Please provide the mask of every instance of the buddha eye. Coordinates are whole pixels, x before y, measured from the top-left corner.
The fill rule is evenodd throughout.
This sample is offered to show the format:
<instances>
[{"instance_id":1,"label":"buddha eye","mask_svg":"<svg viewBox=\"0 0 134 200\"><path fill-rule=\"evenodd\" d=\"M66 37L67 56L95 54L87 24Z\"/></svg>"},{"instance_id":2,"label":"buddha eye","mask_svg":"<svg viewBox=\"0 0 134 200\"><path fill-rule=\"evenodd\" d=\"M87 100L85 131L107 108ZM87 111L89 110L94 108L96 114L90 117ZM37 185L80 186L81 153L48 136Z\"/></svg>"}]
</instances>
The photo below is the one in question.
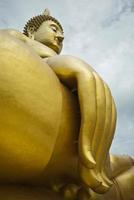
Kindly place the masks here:
<instances>
[{"instance_id":1,"label":"buddha eye","mask_svg":"<svg viewBox=\"0 0 134 200\"><path fill-rule=\"evenodd\" d=\"M55 32L57 32L57 31L56 27L52 26L51 25L51 29Z\"/></svg>"}]
</instances>

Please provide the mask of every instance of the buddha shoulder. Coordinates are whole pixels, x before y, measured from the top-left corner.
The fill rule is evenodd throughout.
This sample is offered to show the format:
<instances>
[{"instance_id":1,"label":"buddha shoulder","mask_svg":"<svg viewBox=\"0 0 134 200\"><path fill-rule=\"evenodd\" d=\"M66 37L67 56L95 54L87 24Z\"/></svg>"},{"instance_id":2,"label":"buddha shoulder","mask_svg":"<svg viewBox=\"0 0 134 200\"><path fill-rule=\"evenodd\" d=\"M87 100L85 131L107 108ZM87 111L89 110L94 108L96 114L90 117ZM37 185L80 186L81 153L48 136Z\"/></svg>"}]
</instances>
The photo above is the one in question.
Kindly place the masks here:
<instances>
[{"instance_id":1,"label":"buddha shoulder","mask_svg":"<svg viewBox=\"0 0 134 200\"><path fill-rule=\"evenodd\" d=\"M16 38L24 42L26 42L28 39L29 38L22 33L15 29L2 29L1 31L0 29L0 34L4 34L15 37Z\"/></svg>"}]
</instances>

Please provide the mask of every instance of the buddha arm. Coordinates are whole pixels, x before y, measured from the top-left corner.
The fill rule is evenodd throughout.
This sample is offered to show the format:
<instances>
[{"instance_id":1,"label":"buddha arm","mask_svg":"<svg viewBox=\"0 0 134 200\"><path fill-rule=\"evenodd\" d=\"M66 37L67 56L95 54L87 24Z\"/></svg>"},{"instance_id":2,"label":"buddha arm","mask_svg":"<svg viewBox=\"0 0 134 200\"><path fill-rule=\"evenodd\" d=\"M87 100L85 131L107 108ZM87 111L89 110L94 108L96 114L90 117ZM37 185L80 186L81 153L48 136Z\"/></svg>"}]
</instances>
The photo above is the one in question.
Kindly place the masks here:
<instances>
[{"instance_id":1,"label":"buddha arm","mask_svg":"<svg viewBox=\"0 0 134 200\"><path fill-rule=\"evenodd\" d=\"M115 105L108 87L95 71L86 63L79 59L75 58L71 56L57 56L46 59L46 61L49 65L54 71L62 82L70 88L73 89L77 88L81 114L81 124L79 136L79 145L80 167L80 173L83 180L86 184L98 192L105 192L109 187L111 183L107 177L105 170L106 160L113 137L114 133L115 123L116 116Z\"/></svg>"},{"instance_id":2,"label":"buddha arm","mask_svg":"<svg viewBox=\"0 0 134 200\"><path fill-rule=\"evenodd\" d=\"M9 35L14 37L20 40L25 43L29 46L32 47L32 48L37 54L38 55L43 58L53 56L57 54L51 49L44 45L39 42L29 38L25 35L18 31L14 29L5 29L0 31L2 32Z\"/></svg>"}]
</instances>

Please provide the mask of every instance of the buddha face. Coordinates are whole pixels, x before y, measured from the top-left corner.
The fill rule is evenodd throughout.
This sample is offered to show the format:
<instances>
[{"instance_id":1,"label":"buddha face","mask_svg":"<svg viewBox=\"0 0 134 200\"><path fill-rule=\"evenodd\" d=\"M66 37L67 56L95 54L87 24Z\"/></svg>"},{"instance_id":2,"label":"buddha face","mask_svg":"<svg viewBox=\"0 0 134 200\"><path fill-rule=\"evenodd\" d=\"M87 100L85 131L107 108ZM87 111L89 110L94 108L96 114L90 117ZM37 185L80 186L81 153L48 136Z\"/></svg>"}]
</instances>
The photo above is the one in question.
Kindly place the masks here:
<instances>
[{"instance_id":1,"label":"buddha face","mask_svg":"<svg viewBox=\"0 0 134 200\"><path fill-rule=\"evenodd\" d=\"M59 26L54 22L50 20L46 21L45 20L34 34L34 39L39 42L40 42L45 45L49 47L55 51L56 53L60 53L63 45L63 43L62 43L64 38L63 33Z\"/></svg>"}]
</instances>

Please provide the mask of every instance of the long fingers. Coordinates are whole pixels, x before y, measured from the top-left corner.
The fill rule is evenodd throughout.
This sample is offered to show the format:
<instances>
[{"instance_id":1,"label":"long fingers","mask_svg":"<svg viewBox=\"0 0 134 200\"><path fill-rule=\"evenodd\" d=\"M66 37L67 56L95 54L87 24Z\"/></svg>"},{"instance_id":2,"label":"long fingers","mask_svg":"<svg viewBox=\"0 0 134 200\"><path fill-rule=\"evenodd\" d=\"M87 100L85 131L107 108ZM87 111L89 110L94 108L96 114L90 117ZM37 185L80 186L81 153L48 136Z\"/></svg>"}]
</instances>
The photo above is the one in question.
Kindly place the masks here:
<instances>
[{"instance_id":1,"label":"long fingers","mask_svg":"<svg viewBox=\"0 0 134 200\"><path fill-rule=\"evenodd\" d=\"M79 153L81 160L81 161L86 167L90 168L94 168L95 164L95 161L93 157L92 152L91 146L92 140L94 133L96 122L96 84L94 76L92 73L87 74L89 75L83 74L79 74L77 82L78 86L78 94L80 106L81 114L81 123L79 139Z\"/></svg>"}]
</instances>

